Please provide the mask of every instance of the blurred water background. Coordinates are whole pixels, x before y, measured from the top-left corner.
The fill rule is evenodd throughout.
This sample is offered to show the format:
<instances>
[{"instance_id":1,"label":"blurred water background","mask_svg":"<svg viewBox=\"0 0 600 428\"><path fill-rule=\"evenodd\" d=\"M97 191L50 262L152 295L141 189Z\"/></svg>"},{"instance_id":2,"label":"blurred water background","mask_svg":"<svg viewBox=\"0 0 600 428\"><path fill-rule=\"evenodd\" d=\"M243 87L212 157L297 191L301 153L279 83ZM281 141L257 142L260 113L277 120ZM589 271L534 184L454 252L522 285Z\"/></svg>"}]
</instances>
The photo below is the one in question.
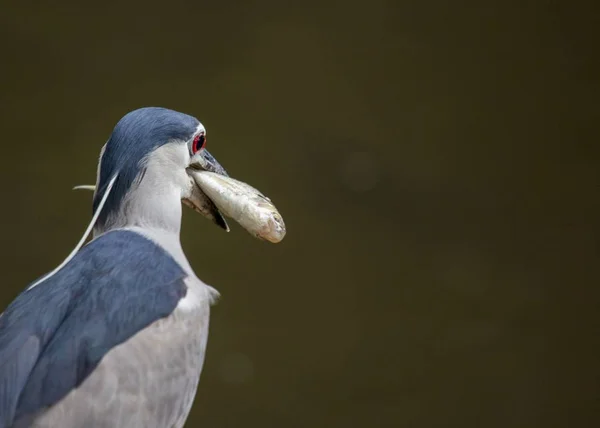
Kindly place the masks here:
<instances>
[{"instance_id":1,"label":"blurred water background","mask_svg":"<svg viewBox=\"0 0 600 428\"><path fill-rule=\"evenodd\" d=\"M316 2L147 0L143 2L2 2L0 9L0 83L2 271L0 305L3 309L28 283L61 262L81 236L91 216L91 193L70 191L72 185L93 183L99 150L122 115L141 106L164 106L197 116L207 127L208 147L230 174L259 188L276 203L286 221L289 234L279 246L258 242L236 225L228 235L186 208L182 244L199 276L223 294L213 311L207 359L188 427L586 427L599 426L599 177L598 138L599 110L598 14L593 2L505 1L325 1Z\"/></svg>"}]
</instances>

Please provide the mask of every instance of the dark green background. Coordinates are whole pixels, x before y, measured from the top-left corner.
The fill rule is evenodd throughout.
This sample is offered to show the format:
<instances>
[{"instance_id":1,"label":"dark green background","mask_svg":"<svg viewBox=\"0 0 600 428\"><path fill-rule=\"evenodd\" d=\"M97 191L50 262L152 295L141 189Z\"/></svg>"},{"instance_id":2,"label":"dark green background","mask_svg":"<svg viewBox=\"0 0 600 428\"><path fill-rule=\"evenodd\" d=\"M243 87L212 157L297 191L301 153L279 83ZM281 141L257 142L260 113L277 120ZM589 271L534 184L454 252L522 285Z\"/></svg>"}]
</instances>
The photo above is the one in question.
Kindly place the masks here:
<instances>
[{"instance_id":1,"label":"dark green background","mask_svg":"<svg viewBox=\"0 0 600 428\"><path fill-rule=\"evenodd\" d=\"M598 145L599 106L598 15L592 3L481 1L258 2L150 0L136 3L85 2L2 2L0 9L0 90L2 269L1 308L5 307L28 282L57 265L75 245L90 219L91 193L70 191L72 185L93 183L99 150L122 115L135 108L154 104L196 115L208 129L208 147L233 176L258 187L275 202L286 220L289 235L279 246L256 241L236 225L228 235L186 208L182 243L198 275L224 295L213 311L207 360L188 427L598 427L600 408L598 257L599 178Z\"/></svg>"}]
</instances>

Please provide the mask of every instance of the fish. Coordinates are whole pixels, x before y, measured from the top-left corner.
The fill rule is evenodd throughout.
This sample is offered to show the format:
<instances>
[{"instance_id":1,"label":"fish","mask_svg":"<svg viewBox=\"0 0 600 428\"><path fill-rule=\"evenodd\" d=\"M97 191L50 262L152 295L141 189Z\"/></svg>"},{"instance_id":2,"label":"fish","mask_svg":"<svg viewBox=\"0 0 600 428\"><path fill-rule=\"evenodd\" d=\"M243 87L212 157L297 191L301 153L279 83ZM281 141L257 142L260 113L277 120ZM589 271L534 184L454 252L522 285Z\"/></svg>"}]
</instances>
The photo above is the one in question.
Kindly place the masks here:
<instances>
[{"instance_id":1,"label":"fish","mask_svg":"<svg viewBox=\"0 0 600 428\"><path fill-rule=\"evenodd\" d=\"M190 174L200 188L223 214L237 222L248 232L256 238L274 243L280 243L286 235L286 228L283 218L271 200L249 184L233 178L207 171L198 170Z\"/></svg>"}]
</instances>

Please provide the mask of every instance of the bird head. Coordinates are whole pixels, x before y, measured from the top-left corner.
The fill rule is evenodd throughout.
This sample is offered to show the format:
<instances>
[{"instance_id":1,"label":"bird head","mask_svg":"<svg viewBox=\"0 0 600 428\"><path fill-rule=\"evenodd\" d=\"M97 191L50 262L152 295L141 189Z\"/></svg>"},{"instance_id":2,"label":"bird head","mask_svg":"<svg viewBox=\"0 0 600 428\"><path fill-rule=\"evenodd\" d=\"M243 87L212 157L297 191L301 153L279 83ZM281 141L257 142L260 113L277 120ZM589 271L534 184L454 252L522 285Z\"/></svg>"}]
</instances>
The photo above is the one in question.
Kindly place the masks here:
<instances>
[{"instance_id":1,"label":"bird head","mask_svg":"<svg viewBox=\"0 0 600 428\"><path fill-rule=\"evenodd\" d=\"M101 152L98 167L93 206L97 219L94 226L95 233L118 227L149 224L164 227L178 227L181 215L181 201L228 231L229 227L214 203L200 189L193 178L193 171L204 170L227 176L225 170L206 148L207 137L205 127L193 116L163 108L149 107L135 110L125 115L117 124Z\"/></svg>"}]
</instances>

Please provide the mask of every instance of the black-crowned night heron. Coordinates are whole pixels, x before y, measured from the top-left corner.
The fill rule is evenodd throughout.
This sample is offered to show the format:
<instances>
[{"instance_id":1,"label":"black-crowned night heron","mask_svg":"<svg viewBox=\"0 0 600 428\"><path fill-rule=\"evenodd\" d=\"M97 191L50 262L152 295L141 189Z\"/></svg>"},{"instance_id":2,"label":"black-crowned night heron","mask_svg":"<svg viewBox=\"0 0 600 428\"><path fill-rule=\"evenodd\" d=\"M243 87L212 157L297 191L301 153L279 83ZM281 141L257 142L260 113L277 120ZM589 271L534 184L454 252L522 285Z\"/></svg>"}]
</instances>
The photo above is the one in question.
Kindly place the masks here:
<instances>
[{"instance_id":1,"label":"black-crowned night heron","mask_svg":"<svg viewBox=\"0 0 600 428\"><path fill-rule=\"evenodd\" d=\"M17 427L88 427L167 428L183 426L192 405L203 364L208 333L209 307L219 293L197 278L183 252L179 239L183 201L224 228L228 227L213 199L202 191L194 175L201 171L213 177L226 177L225 171L204 147L206 140L204 126L194 117L163 108L143 108L129 113L119 121L101 152L93 203L93 218L87 233L93 228L94 239L83 247L79 245L61 265L31 285L13 301L0 317L0 428Z\"/></svg>"}]
</instances>

